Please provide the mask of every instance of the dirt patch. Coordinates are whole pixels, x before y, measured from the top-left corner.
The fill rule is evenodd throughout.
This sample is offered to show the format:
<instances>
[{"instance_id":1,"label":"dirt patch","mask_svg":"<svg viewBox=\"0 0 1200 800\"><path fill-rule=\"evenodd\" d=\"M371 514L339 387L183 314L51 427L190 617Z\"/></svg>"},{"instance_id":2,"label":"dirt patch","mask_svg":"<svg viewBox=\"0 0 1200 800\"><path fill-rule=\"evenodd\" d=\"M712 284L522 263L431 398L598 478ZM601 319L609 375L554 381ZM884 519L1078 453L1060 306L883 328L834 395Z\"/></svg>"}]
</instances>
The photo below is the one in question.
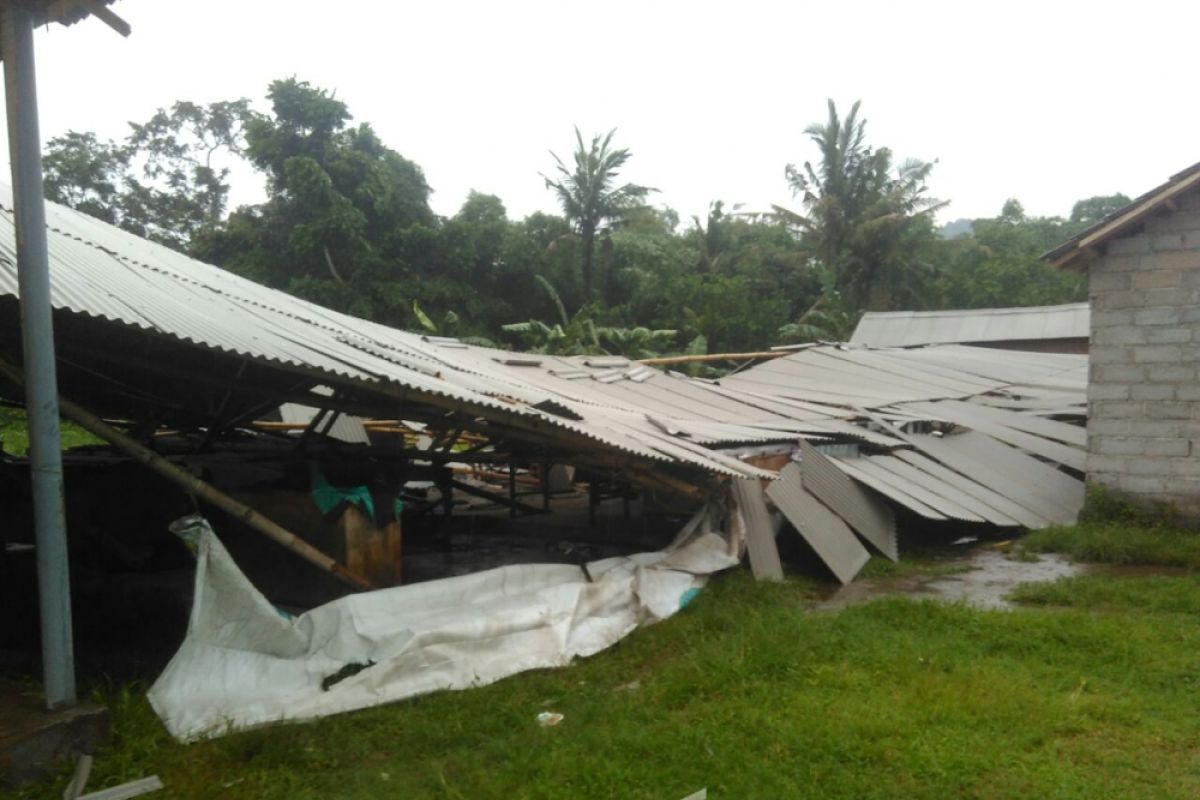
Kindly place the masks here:
<instances>
[{"instance_id":1,"label":"dirt patch","mask_svg":"<svg viewBox=\"0 0 1200 800\"><path fill-rule=\"evenodd\" d=\"M1035 561L1010 559L1007 554L990 548L978 548L961 557L944 562L948 564L961 564L965 569L959 574L923 575L859 580L838 589L815 606L820 610L837 610L881 597L904 596L922 599L937 599L949 602L963 602L980 608L1007 609L1016 607L1004 598L1019 583L1046 582L1081 573L1084 567L1055 554L1044 554Z\"/></svg>"}]
</instances>

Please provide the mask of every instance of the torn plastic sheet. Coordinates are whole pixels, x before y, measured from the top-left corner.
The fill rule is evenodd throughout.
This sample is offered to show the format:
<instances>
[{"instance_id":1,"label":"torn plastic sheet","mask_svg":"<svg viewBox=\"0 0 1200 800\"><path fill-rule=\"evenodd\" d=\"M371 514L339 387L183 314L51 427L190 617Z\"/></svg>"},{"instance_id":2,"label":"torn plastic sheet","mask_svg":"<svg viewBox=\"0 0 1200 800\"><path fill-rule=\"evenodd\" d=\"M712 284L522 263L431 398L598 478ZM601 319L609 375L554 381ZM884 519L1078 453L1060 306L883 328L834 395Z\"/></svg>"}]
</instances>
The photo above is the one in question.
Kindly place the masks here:
<instances>
[{"instance_id":1,"label":"torn plastic sheet","mask_svg":"<svg viewBox=\"0 0 1200 800\"><path fill-rule=\"evenodd\" d=\"M638 627L669 617L692 599L709 574L738 564L727 539L715 531L708 511L700 511L666 550L593 561L584 566L550 564L514 565L458 577L350 595L286 620L249 581L202 518L186 518L181 533L195 544L197 559L193 606L185 641L149 691L150 702L175 738L189 740L276 722L301 720L373 706L437 690L481 686L525 670L564 666L577 656L590 656L612 645Z\"/></svg>"}]
</instances>

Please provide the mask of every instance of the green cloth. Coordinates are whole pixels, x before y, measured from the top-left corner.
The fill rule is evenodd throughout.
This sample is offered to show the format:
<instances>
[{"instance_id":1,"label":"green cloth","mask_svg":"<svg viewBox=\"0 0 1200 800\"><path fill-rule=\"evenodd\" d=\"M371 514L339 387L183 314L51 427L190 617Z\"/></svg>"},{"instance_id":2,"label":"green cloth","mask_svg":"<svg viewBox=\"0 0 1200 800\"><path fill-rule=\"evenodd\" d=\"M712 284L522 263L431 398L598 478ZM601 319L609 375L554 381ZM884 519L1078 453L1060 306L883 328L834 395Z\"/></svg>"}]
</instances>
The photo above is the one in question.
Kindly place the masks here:
<instances>
[{"instance_id":1,"label":"green cloth","mask_svg":"<svg viewBox=\"0 0 1200 800\"><path fill-rule=\"evenodd\" d=\"M316 464L311 464L312 498L323 516L328 514L344 502L358 506L374 521L375 515L373 499L368 488L364 486L345 488L334 487L328 482Z\"/></svg>"}]
</instances>

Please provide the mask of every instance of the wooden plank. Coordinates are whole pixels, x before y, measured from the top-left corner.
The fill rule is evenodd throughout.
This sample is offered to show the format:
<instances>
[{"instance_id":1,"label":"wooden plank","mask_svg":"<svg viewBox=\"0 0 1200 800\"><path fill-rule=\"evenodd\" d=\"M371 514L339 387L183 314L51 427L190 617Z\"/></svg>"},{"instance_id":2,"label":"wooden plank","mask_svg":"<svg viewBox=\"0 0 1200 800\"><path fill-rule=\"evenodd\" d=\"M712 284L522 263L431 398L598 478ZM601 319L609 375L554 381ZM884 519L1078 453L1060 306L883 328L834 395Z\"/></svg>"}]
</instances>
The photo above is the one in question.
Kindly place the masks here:
<instances>
[{"instance_id":1,"label":"wooden plank","mask_svg":"<svg viewBox=\"0 0 1200 800\"><path fill-rule=\"evenodd\" d=\"M453 488L468 494L492 501L498 505L504 506L514 510L519 510L529 514L539 514L544 513L544 509L532 505L513 498L483 489L459 480L451 480L450 483Z\"/></svg>"},{"instance_id":2,"label":"wooden plank","mask_svg":"<svg viewBox=\"0 0 1200 800\"><path fill-rule=\"evenodd\" d=\"M162 781L155 775L80 796L79 800L129 800L164 788Z\"/></svg>"},{"instance_id":3,"label":"wooden plank","mask_svg":"<svg viewBox=\"0 0 1200 800\"><path fill-rule=\"evenodd\" d=\"M793 462L781 471L779 480L772 483L767 490L767 495L843 585L851 582L870 558L870 554L843 520L825 506L804 488L801 467Z\"/></svg>"},{"instance_id":4,"label":"wooden plank","mask_svg":"<svg viewBox=\"0 0 1200 800\"><path fill-rule=\"evenodd\" d=\"M731 483L736 505L744 520L750 565L756 579L767 581L783 581L783 572L769 512L766 505L760 480L751 478L734 478Z\"/></svg>"},{"instance_id":5,"label":"wooden plank","mask_svg":"<svg viewBox=\"0 0 1200 800\"><path fill-rule=\"evenodd\" d=\"M1078 249L1082 250L1102 244L1109 238L1140 221L1157 210L1158 206L1187 191L1200 182L1200 171L1163 189L1120 216L1089 234L1084 235L1078 242Z\"/></svg>"},{"instance_id":6,"label":"wooden plank","mask_svg":"<svg viewBox=\"0 0 1200 800\"><path fill-rule=\"evenodd\" d=\"M355 505L349 504L344 510L337 526L344 539L345 547L345 563L352 571L365 577L380 587L400 585L402 579L401 544L401 524L399 520L394 520L381 528L377 527L369 517Z\"/></svg>"},{"instance_id":7,"label":"wooden plank","mask_svg":"<svg viewBox=\"0 0 1200 800\"><path fill-rule=\"evenodd\" d=\"M854 530L893 562L899 559L894 514L888 506L854 482L828 458L807 442L800 442L799 447L802 458L800 468L804 488L840 517Z\"/></svg>"}]
</instances>

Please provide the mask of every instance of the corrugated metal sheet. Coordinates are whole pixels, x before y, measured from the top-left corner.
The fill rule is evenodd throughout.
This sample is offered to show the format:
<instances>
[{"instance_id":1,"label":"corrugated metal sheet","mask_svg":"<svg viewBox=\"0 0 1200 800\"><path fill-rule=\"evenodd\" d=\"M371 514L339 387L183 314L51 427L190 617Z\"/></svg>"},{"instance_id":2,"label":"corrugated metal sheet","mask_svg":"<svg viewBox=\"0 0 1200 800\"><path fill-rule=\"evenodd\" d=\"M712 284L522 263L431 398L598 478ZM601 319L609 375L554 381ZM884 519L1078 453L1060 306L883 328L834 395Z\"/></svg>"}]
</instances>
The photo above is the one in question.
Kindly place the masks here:
<instances>
[{"instance_id":1,"label":"corrugated metal sheet","mask_svg":"<svg viewBox=\"0 0 1200 800\"><path fill-rule=\"evenodd\" d=\"M907 470L898 469L896 464L904 464L897 459L881 456L865 456L854 462L854 466L861 471L917 500L948 518L968 522L989 522L984 516L946 496L942 493L940 482L926 476L915 476Z\"/></svg>"},{"instance_id":2,"label":"corrugated metal sheet","mask_svg":"<svg viewBox=\"0 0 1200 800\"><path fill-rule=\"evenodd\" d=\"M800 470L804 488L832 510L860 535L893 561L897 561L899 557L894 515L889 507L849 478L833 464L831 460L809 444L803 442L798 446L801 454Z\"/></svg>"},{"instance_id":3,"label":"corrugated metal sheet","mask_svg":"<svg viewBox=\"0 0 1200 800\"><path fill-rule=\"evenodd\" d=\"M935 403L910 403L899 406L900 410L914 411L977 430L1033 454L1044 457L1082 472L1085 468L1086 452L1078 448L1032 434L1013 426L1013 424L1026 425L1015 412L990 409L965 403L939 402Z\"/></svg>"},{"instance_id":4,"label":"corrugated metal sheet","mask_svg":"<svg viewBox=\"0 0 1200 800\"><path fill-rule=\"evenodd\" d=\"M1083 499L1083 484L1035 459L984 435L971 432L949 436L909 435L904 437L919 450L934 460L1002 494L1051 524L1066 524L1076 521ZM1062 485L1060 478L1076 486Z\"/></svg>"},{"instance_id":5,"label":"corrugated metal sheet","mask_svg":"<svg viewBox=\"0 0 1200 800\"><path fill-rule=\"evenodd\" d=\"M834 457L834 463L848 475L857 481L874 490L900 505L927 519L941 521L948 519L946 515L899 488L889 481L880 479L875 471L863 467L869 463L869 459L865 457Z\"/></svg>"},{"instance_id":6,"label":"corrugated metal sheet","mask_svg":"<svg viewBox=\"0 0 1200 800\"><path fill-rule=\"evenodd\" d=\"M930 499L938 509L950 516L954 516L952 509L962 509L981 518L988 523L1002 527L1020 525L1014 518L997 510L977 499L973 494L959 489L955 482L945 480L940 476L918 469L897 456L871 457L872 464L879 466L914 486L918 486L929 493L928 497L924 495L917 495L924 499ZM942 498L935 502L932 498Z\"/></svg>"},{"instance_id":7,"label":"corrugated metal sheet","mask_svg":"<svg viewBox=\"0 0 1200 800\"><path fill-rule=\"evenodd\" d=\"M1062 392L1081 393L1087 388L1087 357L1080 355L1019 352L959 345L946 345L891 352L893 356L899 356L912 363L936 366L976 376L995 383L996 388L1019 394L1026 390L1039 389L1054 389Z\"/></svg>"},{"instance_id":8,"label":"corrugated metal sheet","mask_svg":"<svg viewBox=\"0 0 1200 800\"><path fill-rule=\"evenodd\" d=\"M926 450L939 470L872 454L901 451L910 440L887 422L887 418L909 421L938 416L985 431L1046 458L1081 467L1083 429L1020 412L1057 413L1085 408L1086 357L1024 353L951 345L907 350L815 345L713 382L672 375L617 357L532 356L409 333L334 312L240 278L67 209L49 205L52 298L56 308L192 346L222 351L317 376L331 386L355 386L516 425L520 418L585 437L588 442L644 459L683 465L731 476L763 477L771 475L716 449L727 445L794 445L806 438L860 444L865 457L836 462L841 471L928 518L987 519L1020 518L938 471L987 484L994 465L972 463L996 452L959 436L945 458ZM1008 484L1024 495L1013 500L1036 519L1064 519L1075 505L1073 499L1045 497L1019 479ZM17 294L11 214L0 214L0 293ZM1058 474L1053 468L987 438L994 445ZM842 510L852 519L856 510L847 504Z\"/></svg>"},{"instance_id":9,"label":"corrugated metal sheet","mask_svg":"<svg viewBox=\"0 0 1200 800\"><path fill-rule=\"evenodd\" d=\"M370 439L360 418L351 415L338 414L324 435L329 438L353 444L370 445ZM313 407L290 403L284 403L279 408L279 413L282 421L295 424L310 424L320 410Z\"/></svg>"},{"instance_id":10,"label":"corrugated metal sheet","mask_svg":"<svg viewBox=\"0 0 1200 800\"><path fill-rule=\"evenodd\" d=\"M764 498L761 483L755 479L734 479L731 484L736 504L746 528L745 532L750 565L755 578L760 580L783 581L783 573L775 538L775 533Z\"/></svg>"},{"instance_id":11,"label":"corrugated metal sheet","mask_svg":"<svg viewBox=\"0 0 1200 800\"><path fill-rule=\"evenodd\" d=\"M851 337L850 344L878 347L908 347L930 344L995 342L1055 339L1088 339L1090 315L1088 302L1052 306L928 311L870 312L864 314Z\"/></svg>"},{"instance_id":12,"label":"corrugated metal sheet","mask_svg":"<svg viewBox=\"0 0 1200 800\"><path fill-rule=\"evenodd\" d=\"M730 475L765 475L762 471L690 443L669 443L656 438L643 410L649 405L673 416L697 419L698 439L706 443L792 441L796 433L740 426L741 421L786 422L791 419L724 397L710 397L700 386L621 359L546 359L544 364L531 366L527 356L416 335L340 314L257 284L152 243L68 209L47 204L53 304L58 309L130 327L180 342L325 375L330 383L395 384L432 403L525 416L587 437L598 444L643 458L684 464ZM10 201L0 193L0 293L16 296L17 288ZM614 384L605 385L595 380L571 381L552 372L580 368L593 377L605 370L618 370ZM541 404L571 411L570 419L536 408Z\"/></svg>"},{"instance_id":13,"label":"corrugated metal sheet","mask_svg":"<svg viewBox=\"0 0 1200 800\"><path fill-rule=\"evenodd\" d=\"M1034 529L1044 527L1050 524L1050 520L1042 518L1006 497L975 481L936 462L924 455L912 450L896 450L894 456L973 497L995 511L1023 526Z\"/></svg>"},{"instance_id":14,"label":"corrugated metal sheet","mask_svg":"<svg viewBox=\"0 0 1200 800\"><path fill-rule=\"evenodd\" d=\"M781 472L779 479L768 486L767 495L811 547L843 584L850 583L870 558L870 554L842 519L820 502L805 489L799 464L788 464Z\"/></svg>"},{"instance_id":15,"label":"corrugated metal sheet","mask_svg":"<svg viewBox=\"0 0 1200 800\"><path fill-rule=\"evenodd\" d=\"M1017 411L1000 409L984 404L948 400L938 402L938 406L964 407L968 409L970 414L977 418L987 419L995 423L1048 439L1086 449L1087 445L1087 436L1086 429L1080 426L1046 419L1027 413Z\"/></svg>"}]
</instances>

